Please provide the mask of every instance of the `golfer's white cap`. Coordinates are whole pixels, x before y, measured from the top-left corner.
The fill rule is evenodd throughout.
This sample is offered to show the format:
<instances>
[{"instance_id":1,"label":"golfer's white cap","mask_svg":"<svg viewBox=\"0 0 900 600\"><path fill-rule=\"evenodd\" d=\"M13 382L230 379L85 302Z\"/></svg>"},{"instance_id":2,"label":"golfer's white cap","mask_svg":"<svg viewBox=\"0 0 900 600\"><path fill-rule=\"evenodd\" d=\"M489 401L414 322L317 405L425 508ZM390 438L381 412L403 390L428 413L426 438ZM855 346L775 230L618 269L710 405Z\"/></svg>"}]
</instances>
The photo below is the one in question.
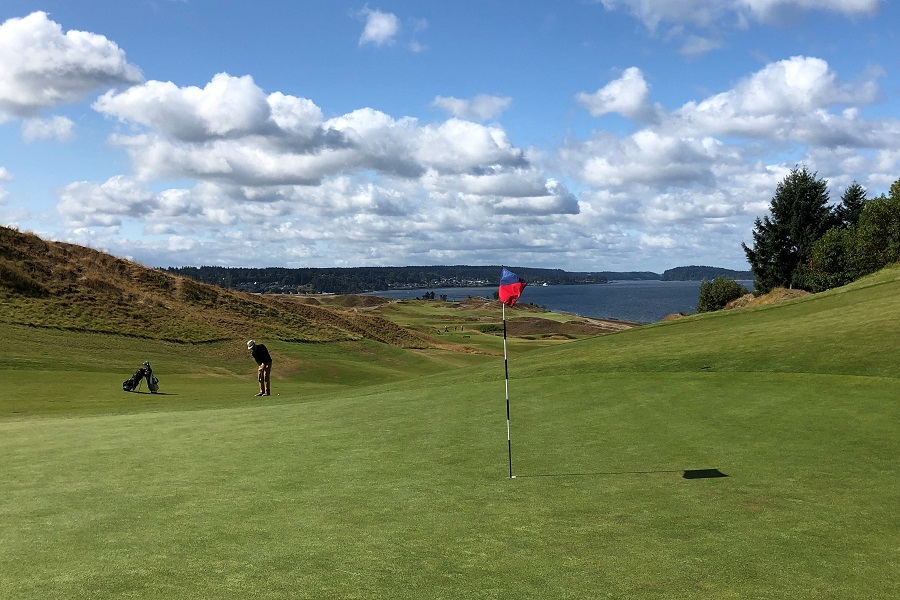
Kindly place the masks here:
<instances>
[{"instance_id":1,"label":"golfer's white cap","mask_svg":"<svg viewBox=\"0 0 900 600\"><path fill-rule=\"evenodd\" d=\"M253 340L249 340L247 343L247 347L248 349L252 349L256 344L257 343Z\"/></svg>"}]
</instances>

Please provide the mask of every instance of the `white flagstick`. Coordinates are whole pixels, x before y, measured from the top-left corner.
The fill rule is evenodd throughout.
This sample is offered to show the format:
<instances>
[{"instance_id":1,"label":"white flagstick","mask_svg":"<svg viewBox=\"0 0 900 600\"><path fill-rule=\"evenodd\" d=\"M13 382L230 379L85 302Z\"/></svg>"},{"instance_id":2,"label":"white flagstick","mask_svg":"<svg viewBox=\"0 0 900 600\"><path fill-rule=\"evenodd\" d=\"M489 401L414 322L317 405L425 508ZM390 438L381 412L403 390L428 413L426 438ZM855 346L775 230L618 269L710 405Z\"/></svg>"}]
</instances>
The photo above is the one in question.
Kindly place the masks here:
<instances>
[{"instance_id":1,"label":"white flagstick","mask_svg":"<svg viewBox=\"0 0 900 600\"><path fill-rule=\"evenodd\" d=\"M507 334L505 314L505 303L501 302L503 305L502 313L503 317L503 328L504 336L503 340L504 354L505 379L506 397L507 423L508 445L509 467L509 478L515 478L512 471L511 446L510 408L509 397L509 383L508 370L507 347Z\"/></svg>"}]
</instances>

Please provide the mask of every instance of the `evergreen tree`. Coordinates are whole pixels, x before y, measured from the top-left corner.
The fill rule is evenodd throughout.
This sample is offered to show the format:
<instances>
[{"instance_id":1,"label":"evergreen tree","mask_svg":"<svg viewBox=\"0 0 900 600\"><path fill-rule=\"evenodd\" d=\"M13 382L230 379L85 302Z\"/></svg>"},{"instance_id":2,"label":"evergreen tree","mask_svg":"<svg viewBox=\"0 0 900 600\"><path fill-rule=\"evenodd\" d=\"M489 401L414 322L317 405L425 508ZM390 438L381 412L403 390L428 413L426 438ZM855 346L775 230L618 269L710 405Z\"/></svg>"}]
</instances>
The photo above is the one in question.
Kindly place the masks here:
<instances>
[{"instance_id":1,"label":"evergreen tree","mask_svg":"<svg viewBox=\"0 0 900 600\"><path fill-rule=\"evenodd\" d=\"M854 226L858 221L866 201L866 190L858 183L855 180L845 191L841 199L841 203L834 209L834 214L839 223L839 226L845 229Z\"/></svg>"},{"instance_id":2,"label":"evergreen tree","mask_svg":"<svg viewBox=\"0 0 900 600\"><path fill-rule=\"evenodd\" d=\"M829 199L826 182L804 167L793 169L778 186L770 204L770 214L756 219L753 232L754 248L742 244L755 278L755 289L761 293L765 293L776 287L791 287L795 282L802 287L801 268L809 258L814 243L836 222L828 206Z\"/></svg>"},{"instance_id":3,"label":"evergreen tree","mask_svg":"<svg viewBox=\"0 0 900 600\"><path fill-rule=\"evenodd\" d=\"M855 267L860 276L876 271L892 263L900 262L900 178L891 186L889 198L883 195L866 203L855 230L853 255Z\"/></svg>"}]
</instances>

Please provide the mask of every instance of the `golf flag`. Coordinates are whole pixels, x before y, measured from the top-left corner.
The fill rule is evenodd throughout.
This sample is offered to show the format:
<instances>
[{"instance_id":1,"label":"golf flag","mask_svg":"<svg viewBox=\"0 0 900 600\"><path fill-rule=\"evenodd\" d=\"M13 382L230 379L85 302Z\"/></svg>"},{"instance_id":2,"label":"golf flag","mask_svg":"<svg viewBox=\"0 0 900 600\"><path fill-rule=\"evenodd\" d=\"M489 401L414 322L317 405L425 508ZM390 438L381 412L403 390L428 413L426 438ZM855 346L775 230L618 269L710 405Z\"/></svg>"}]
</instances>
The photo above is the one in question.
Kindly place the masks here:
<instances>
[{"instance_id":1,"label":"golf flag","mask_svg":"<svg viewBox=\"0 0 900 600\"><path fill-rule=\"evenodd\" d=\"M498 297L503 304L503 342L505 377L507 424L507 434L509 465L509 475L510 479L514 478L512 465L510 411L509 390L509 374L507 352L507 331L505 313L505 306L512 307L518 300L527 283L505 267L502 268Z\"/></svg>"},{"instance_id":2,"label":"golf flag","mask_svg":"<svg viewBox=\"0 0 900 600\"><path fill-rule=\"evenodd\" d=\"M499 299L506 305L511 307L516 303L527 283L527 282L521 279L514 273L503 267L502 269L499 290Z\"/></svg>"}]
</instances>

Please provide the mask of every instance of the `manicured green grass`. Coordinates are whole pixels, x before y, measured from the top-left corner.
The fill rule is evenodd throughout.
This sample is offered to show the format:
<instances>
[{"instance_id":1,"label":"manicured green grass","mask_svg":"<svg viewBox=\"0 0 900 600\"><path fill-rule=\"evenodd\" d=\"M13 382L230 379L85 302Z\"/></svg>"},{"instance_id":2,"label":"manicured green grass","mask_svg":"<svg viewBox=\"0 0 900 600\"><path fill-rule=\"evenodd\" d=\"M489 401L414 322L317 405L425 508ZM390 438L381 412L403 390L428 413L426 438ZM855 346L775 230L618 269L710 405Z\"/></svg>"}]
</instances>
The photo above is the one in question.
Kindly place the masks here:
<instances>
[{"instance_id":1,"label":"manicured green grass","mask_svg":"<svg viewBox=\"0 0 900 600\"><path fill-rule=\"evenodd\" d=\"M243 340L192 345L119 336L10 325L1 325L5 348L0 354L0 418L45 415L81 416L95 414L171 410L190 410L242 406L257 392L256 366L246 350ZM265 340L275 360L273 375L273 396L268 399L253 399L255 403L280 401L362 387L389 381L406 380L493 360L492 356L441 351L415 352L364 340L356 342L303 344ZM122 392L121 383L132 375L145 360L150 361L156 375L161 381L159 394L148 394L145 383L138 394Z\"/></svg>"},{"instance_id":2,"label":"manicured green grass","mask_svg":"<svg viewBox=\"0 0 900 600\"><path fill-rule=\"evenodd\" d=\"M18 355L7 345L0 357L0 384L4 392L22 381L32 392L18 399L20 411L0 419L0 598L701 598L884 599L900 597L900 406L899 273L891 270L842 291L771 307L697 317L530 351L512 349L509 362L514 480L508 477L503 361L496 355L474 355L445 364L446 353L389 351L374 343L360 356L348 346L274 344L291 373L272 386L283 394L258 403L250 364L239 348L158 346L162 399L113 391L145 355L142 341L111 339L103 349L94 337L64 333L53 349L36 340ZM684 479L684 471L717 469L727 477ZM73 347L87 342L82 368ZM77 406L54 410L68 393ZM129 409L126 402L158 402Z\"/></svg>"}]
</instances>

